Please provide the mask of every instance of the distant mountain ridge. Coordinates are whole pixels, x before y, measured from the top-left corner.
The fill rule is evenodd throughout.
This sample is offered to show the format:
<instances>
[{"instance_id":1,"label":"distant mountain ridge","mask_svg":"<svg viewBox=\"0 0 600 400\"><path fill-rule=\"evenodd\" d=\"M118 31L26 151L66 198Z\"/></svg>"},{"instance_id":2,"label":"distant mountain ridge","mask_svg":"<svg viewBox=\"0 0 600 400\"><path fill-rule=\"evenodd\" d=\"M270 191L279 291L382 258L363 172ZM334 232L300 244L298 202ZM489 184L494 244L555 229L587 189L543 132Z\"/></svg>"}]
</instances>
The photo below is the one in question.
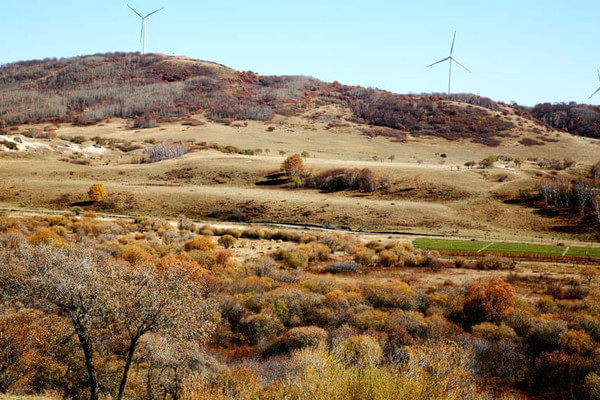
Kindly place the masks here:
<instances>
[{"instance_id":1,"label":"distant mountain ridge","mask_svg":"<svg viewBox=\"0 0 600 400\"><path fill-rule=\"evenodd\" d=\"M598 107L575 105L539 105L531 109L514 105L497 103L487 98L469 94L454 94L449 99L442 95L400 95L381 90L325 82L305 76L263 76L247 71L237 71L216 63L158 54L110 53L62 59L17 62L0 67L0 128L24 123L69 122L81 125L94 124L111 117L132 118L152 118L158 121L184 119L203 112L209 119L219 122L248 119L268 121L275 115L294 116L322 106L336 104L352 111L351 122L388 129L382 134L399 138L409 134L415 136L425 135L442 137L451 140L463 138L487 145L498 145L502 137L511 136L516 128L513 116L525 116L542 129L557 128L577 135L600 137L600 111Z\"/></svg>"}]
</instances>

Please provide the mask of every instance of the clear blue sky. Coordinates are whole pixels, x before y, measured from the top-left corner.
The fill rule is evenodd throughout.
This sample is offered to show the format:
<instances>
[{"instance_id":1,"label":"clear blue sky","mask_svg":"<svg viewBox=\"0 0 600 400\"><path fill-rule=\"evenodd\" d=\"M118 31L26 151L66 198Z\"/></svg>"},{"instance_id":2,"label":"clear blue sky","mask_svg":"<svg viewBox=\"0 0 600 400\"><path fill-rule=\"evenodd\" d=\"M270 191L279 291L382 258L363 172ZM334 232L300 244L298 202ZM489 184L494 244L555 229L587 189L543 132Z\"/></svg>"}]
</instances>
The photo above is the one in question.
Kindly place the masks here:
<instances>
[{"instance_id":1,"label":"clear blue sky","mask_svg":"<svg viewBox=\"0 0 600 400\"><path fill-rule=\"evenodd\" d=\"M2 0L0 22L0 64L22 60L64 57L114 51L142 51L139 41L140 19L127 8L127 1L141 13L146 14L162 6L166 8L148 19L148 52L181 55L218 62L240 70L250 70L263 74L291 74L308 75L324 80L380 88L400 93L444 92L447 86L447 65L441 64L426 70L425 66L448 55L453 32L458 31L454 56L471 70L471 74L457 68L454 73L453 91L475 93L496 100L531 105L541 102L588 101L587 97L600 85L595 71L600 65L600 0L548 0L460 1L427 0L417 1L352 0L256 1L128 0L124 1L58 0L54 1ZM600 104L600 93L589 102Z\"/></svg>"}]
</instances>

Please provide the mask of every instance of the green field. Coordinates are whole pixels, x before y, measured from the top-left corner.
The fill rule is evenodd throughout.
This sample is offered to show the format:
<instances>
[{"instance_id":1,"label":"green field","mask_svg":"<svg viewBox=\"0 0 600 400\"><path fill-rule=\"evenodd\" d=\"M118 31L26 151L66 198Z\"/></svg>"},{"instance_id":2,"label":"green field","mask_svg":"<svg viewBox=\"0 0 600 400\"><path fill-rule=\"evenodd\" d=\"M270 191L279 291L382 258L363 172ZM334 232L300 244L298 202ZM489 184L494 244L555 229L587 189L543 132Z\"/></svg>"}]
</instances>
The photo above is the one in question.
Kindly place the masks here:
<instances>
[{"instance_id":1,"label":"green field","mask_svg":"<svg viewBox=\"0 0 600 400\"><path fill-rule=\"evenodd\" d=\"M568 256L593 257L598 258L600 258L600 248L582 247L570 247L569 251L567 253Z\"/></svg>"},{"instance_id":2,"label":"green field","mask_svg":"<svg viewBox=\"0 0 600 400\"><path fill-rule=\"evenodd\" d=\"M461 240L433 239L425 238L414 239L413 244L415 247L429 250L469 252L476 252L492 242L479 241Z\"/></svg>"},{"instance_id":3,"label":"green field","mask_svg":"<svg viewBox=\"0 0 600 400\"><path fill-rule=\"evenodd\" d=\"M413 240L413 245L417 248L440 251L471 252L510 254L545 255L546 256L562 256L566 248L565 246L534 244L524 243L459 240L420 238ZM566 255L568 256L589 257L600 258L600 248L592 247L577 247L570 247Z\"/></svg>"},{"instance_id":4,"label":"green field","mask_svg":"<svg viewBox=\"0 0 600 400\"><path fill-rule=\"evenodd\" d=\"M520 243L506 242L496 242L482 252L489 253L524 254L546 255L553 256L561 256L565 250L566 247L553 245L544 245Z\"/></svg>"}]
</instances>

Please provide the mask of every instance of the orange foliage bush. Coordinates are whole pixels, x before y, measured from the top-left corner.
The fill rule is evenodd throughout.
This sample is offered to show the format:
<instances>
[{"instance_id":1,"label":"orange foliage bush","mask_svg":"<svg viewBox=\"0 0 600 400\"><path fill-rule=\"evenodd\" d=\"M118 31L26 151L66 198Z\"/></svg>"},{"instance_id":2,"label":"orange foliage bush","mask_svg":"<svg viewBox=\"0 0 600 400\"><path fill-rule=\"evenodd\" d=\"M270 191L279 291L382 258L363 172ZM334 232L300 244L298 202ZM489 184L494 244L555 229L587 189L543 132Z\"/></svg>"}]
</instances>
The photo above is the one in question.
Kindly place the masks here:
<instances>
[{"instance_id":1,"label":"orange foliage bush","mask_svg":"<svg viewBox=\"0 0 600 400\"><path fill-rule=\"evenodd\" d=\"M464 311L467 318L471 323L478 323L486 321L497 321L507 313L514 305L516 297L516 292L513 286L501 279L496 279L485 284L479 283L475 283L471 285L465 297Z\"/></svg>"},{"instance_id":2,"label":"orange foliage bush","mask_svg":"<svg viewBox=\"0 0 600 400\"><path fill-rule=\"evenodd\" d=\"M300 155L296 154L290 156L282 163L281 170L285 172L289 176L293 178L305 175L305 170L303 161Z\"/></svg>"}]
</instances>

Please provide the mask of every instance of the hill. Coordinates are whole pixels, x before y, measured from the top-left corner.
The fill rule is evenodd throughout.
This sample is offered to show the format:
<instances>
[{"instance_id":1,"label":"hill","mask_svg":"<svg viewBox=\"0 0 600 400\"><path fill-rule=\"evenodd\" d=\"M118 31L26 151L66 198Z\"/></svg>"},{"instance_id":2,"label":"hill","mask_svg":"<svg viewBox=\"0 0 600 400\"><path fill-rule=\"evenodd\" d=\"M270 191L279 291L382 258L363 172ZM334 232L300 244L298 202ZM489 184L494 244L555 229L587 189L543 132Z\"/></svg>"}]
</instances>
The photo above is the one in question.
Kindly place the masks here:
<instances>
[{"instance_id":1,"label":"hill","mask_svg":"<svg viewBox=\"0 0 600 400\"><path fill-rule=\"evenodd\" d=\"M152 126L161 121L184 119L194 114L203 113L214 122L226 122L236 120L270 121L274 115L297 116L326 105L336 105L351 111L345 120L365 125L365 134L387 136L400 141L404 141L407 135L440 137L451 140L467 138L475 142L491 146L498 146L503 138L517 136L517 128L528 127L538 139L549 131L549 127L535 118L515 120L516 111L523 115L522 108L517 109L479 96L463 94L454 95L449 99L442 95L400 95L381 90L323 82L306 76L262 76L250 71L240 72L212 62L154 54L144 55L124 53L112 53L65 59L17 62L0 67L0 126L7 127L23 123L68 122L81 126L95 124L110 117L137 118L137 125L141 127ZM573 133L588 135L584 129L567 124L558 128L572 129ZM529 114L551 123L544 115L536 112ZM332 126L344 124L348 122L332 119ZM368 129L373 126L385 129Z\"/></svg>"}]
</instances>

